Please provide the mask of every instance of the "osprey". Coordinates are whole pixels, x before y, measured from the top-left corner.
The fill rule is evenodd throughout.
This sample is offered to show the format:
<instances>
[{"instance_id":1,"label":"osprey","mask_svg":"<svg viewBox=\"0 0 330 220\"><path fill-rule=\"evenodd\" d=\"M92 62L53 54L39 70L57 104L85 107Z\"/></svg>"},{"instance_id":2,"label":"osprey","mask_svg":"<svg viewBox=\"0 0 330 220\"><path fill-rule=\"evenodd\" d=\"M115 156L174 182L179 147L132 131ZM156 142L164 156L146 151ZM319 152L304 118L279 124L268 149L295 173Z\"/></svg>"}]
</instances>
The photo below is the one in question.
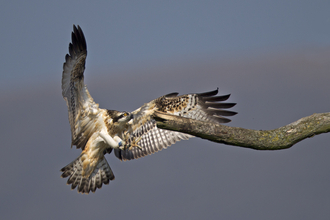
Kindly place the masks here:
<instances>
[{"instance_id":1,"label":"osprey","mask_svg":"<svg viewBox=\"0 0 330 220\"><path fill-rule=\"evenodd\" d=\"M97 188L101 188L103 184L109 184L109 180L114 180L114 175L104 155L113 151L116 157L123 161L135 159L154 153L168 147L178 141L183 140L193 137L192 135L157 128L153 113L157 111L179 116L208 122L219 123L228 123L230 120L222 116L231 116L237 113L235 112L222 109L232 108L236 103L219 103L228 99L230 95L216 96L218 89L210 92L194 94L190 94L178 96L178 93L172 93L163 96L143 105L139 108L132 112L124 112L99 108L98 104L94 102L84 82L84 76L85 64L87 53L87 48L84 35L80 27L73 26L72 41L69 45L69 53L65 57L65 62L63 66L62 83L62 95L68 107L69 122L71 127L71 132L72 136L71 147L74 145L82 150L80 156L61 170L63 178L69 177L67 183L73 190L77 187L78 192L88 194L90 191L95 192Z\"/></svg>"}]
</instances>

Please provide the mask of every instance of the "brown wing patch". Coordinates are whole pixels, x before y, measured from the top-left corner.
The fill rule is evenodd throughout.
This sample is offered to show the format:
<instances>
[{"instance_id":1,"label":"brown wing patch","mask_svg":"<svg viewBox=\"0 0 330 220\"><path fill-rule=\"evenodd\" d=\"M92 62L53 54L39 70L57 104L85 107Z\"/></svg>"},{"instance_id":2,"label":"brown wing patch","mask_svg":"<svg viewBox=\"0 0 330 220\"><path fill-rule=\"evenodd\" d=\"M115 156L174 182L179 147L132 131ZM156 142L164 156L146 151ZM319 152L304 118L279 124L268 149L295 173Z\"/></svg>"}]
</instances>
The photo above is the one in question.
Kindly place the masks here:
<instances>
[{"instance_id":1,"label":"brown wing patch","mask_svg":"<svg viewBox=\"0 0 330 220\"><path fill-rule=\"evenodd\" d=\"M231 116L236 114L236 112L225 110L224 109L230 108L236 105L235 103L221 103L228 99L230 95L216 96L218 92L218 89L213 91L204 93L183 95L181 96L175 96L175 93L169 95L163 96L155 100L156 105L158 110L166 113L180 116L194 119L204 121L216 122L221 123L226 123L232 121L229 119L222 116Z\"/></svg>"},{"instance_id":2,"label":"brown wing patch","mask_svg":"<svg viewBox=\"0 0 330 220\"><path fill-rule=\"evenodd\" d=\"M162 111L168 113L174 114L174 113L182 111L184 109L186 109L190 101L193 97L190 96L192 95L183 95L181 96L175 97L171 97L163 96L155 100L155 102L157 106L159 111Z\"/></svg>"}]
</instances>

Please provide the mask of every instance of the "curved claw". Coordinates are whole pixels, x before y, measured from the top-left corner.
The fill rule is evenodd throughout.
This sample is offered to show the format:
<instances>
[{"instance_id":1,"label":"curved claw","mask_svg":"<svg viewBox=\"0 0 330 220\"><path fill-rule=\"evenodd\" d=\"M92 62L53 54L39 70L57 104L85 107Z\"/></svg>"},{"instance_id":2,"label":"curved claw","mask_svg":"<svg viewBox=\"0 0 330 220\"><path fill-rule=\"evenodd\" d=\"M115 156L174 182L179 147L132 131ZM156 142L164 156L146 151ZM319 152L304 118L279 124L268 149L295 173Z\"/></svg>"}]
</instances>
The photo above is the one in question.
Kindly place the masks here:
<instances>
[{"instance_id":1,"label":"curved claw","mask_svg":"<svg viewBox=\"0 0 330 220\"><path fill-rule=\"evenodd\" d=\"M131 150L132 150L133 147L137 147L138 148L141 150L143 150L141 146L138 145L138 142L143 138L141 137L138 138L133 140L132 141L128 149Z\"/></svg>"}]
</instances>

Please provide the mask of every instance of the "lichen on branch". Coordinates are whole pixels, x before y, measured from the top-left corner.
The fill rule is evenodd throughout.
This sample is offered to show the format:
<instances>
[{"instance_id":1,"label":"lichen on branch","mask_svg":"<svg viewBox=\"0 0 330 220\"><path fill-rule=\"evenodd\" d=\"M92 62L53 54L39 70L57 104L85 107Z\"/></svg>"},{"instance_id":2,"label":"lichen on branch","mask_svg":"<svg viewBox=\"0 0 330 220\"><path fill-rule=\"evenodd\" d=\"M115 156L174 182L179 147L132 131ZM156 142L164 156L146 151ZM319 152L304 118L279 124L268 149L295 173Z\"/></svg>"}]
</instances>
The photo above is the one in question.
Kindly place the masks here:
<instances>
[{"instance_id":1,"label":"lichen on branch","mask_svg":"<svg viewBox=\"0 0 330 220\"><path fill-rule=\"evenodd\" d=\"M153 116L157 122L157 127L164 129L186 133L215 142L259 150L277 150L289 148L298 142L307 138L323 133L330 132L330 113L316 113L310 116L302 118L292 123L276 129L270 130L255 130L236 127L225 126L225 125L206 122L181 117L163 113L161 112L156 112Z\"/></svg>"}]
</instances>

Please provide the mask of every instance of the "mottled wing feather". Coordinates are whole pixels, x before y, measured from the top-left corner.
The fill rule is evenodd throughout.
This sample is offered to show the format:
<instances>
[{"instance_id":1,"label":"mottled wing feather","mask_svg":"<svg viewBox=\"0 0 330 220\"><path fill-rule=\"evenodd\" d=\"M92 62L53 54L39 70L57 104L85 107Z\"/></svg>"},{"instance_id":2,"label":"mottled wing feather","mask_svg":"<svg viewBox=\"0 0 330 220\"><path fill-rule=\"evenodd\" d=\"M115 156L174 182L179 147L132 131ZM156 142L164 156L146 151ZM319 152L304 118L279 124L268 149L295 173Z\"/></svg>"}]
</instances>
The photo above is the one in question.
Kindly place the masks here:
<instances>
[{"instance_id":1,"label":"mottled wing feather","mask_svg":"<svg viewBox=\"0 0 330 220\"><path fill-rule=\"evenodd\" d=\"M164 149L180 140L186 140L194 136L191 135L157 128L155 119L151 119L137 129L130 137L127 141L127 146L129 146L134 138L142 138L138 143L142 150L136 147L132 148L131 150L127 149L126 150L114 149L115 156L124 161L129 160L136 159L155 153Z\"/></svg>"},{"instance_id":2,"label":"mottled wing feather","mask_svg":"<svg viewBox=\"0 0 330 220\"><path fill-rule=\"evenodd\" d=\"M210 92L197 94L192 94L177 96L179 93L173 93L163 96L144 105L140 108L132 112L134 115L133 123L131 127L132 133L126 143L129 147L132 140L141 137L141 140L137 143L142 149L135 147L130 150L128 149L125 150L115 149L115 155L122 160L128 160L135 159L149 155L168 147L169 146L180 140L185 140L193 136L186 134L157 128L156 122L152 117L153 111L160 111L166 113L203 121L218 123L226 123L231 120L222 116L231 116L236 114L236 112L226 110L225 109L233 107L236 103L218 103L228 99L230 95L216 96L219 90L215 90Z\"/></svg>"},{"instance_id":3,"label":"mottled wing feather","mask_svg":"<svg viewBox=\"0 0 330 220\"><path fill-rule=\"evenodd\" d=\"M72 145L76 145L77 147L83 149L86 143L93 132L96 125L93 121L99 111L98 105L94 102L87 89L84 83L84 78L85 62L87 54L87 48L84 35L80 27L74 26L74 30L71 37L73 42L69 44L69 54L66 55L64 65L63 63L62 86L62 93L63 97L67 103L72 136Z\"/></svg>"},{"instance_id":4,"label":"mottled wing feather","mask_svg":"<svg viewBox=\"0 0 330 220\"><path fill-rule=\"evenodd\" d=\"M166 113L189 118L197 120L210 122L221 123L226 123L232 121L229 119L222 116L232 116L238 113L222 109L230 108L236 105L235 103L221 103L219 102L226 101L231 95L218 96L214 96L218 94L218 89L213 91L204 93L194 94L189 94L180 96L172 97L174 96L169 97L165 96L159 98L154 101L159 111Z\"/></svg>"}]
</instances>

